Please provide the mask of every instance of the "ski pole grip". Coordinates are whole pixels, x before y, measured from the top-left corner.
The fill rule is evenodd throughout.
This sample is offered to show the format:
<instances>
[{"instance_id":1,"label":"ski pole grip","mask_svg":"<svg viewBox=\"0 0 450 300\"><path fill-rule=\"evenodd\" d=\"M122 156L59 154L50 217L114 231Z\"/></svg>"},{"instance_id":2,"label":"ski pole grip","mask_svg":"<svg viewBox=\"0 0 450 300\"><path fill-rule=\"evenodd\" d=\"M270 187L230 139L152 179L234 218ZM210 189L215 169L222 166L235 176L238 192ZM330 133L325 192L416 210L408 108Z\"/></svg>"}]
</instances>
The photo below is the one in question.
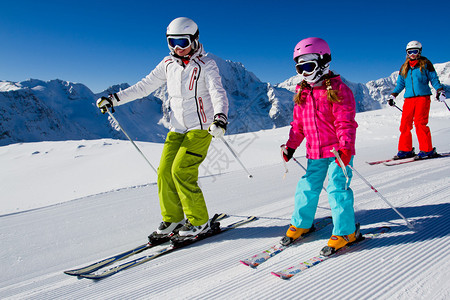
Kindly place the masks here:
<instances>
[{"instance_id":1,"label":"ski pole grip","mask_svg":"<svg viewBox=\"0 0 450 300\"><path fill-rule=\"evenodd\" d=\"M346 178L346 184L345 188L347 191L348 187L348 183L349 179L345 165L342 160L339 154L333 146L333 148L333 149L329 151L332 152L338 161L340 166L341 167Z\"/></svg>"},{"instance_id":2,"label":"ski pole grip","mask_svg":"<svg viewBox=\"0 0 450 300\"><path fill-rule=\"evenodd\" d=\"M281 152L281 158L283 163L284 169L285 167L285 172L283 176L283 178L284 180L288 172L288 170L286 162L284 159L284 156L283 158L285 144L284 144L280 146Z\"/></svg>"}]
</instances>

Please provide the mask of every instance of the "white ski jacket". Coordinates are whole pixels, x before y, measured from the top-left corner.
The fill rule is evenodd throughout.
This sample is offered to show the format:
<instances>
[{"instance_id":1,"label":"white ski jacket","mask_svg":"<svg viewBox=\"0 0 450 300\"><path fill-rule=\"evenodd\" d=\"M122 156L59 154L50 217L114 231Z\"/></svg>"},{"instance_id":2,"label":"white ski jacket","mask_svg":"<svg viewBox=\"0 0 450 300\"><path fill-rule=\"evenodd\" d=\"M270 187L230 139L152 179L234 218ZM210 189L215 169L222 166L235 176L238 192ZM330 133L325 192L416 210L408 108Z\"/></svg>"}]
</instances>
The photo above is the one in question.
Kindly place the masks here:
<instances>
[{"instance_id":1,"label":"white ski jacket","mask_svg":"<svg viewBox=\"0 0 450 300\"><path fill-rule=\"evenodd\" d=\"M115 94L113 98L113 105L116 106L147 96L165 83L167 83L167 91L169 96L170 118L170 130L176 132L183 133L195 129L207 129L213 121L215 114L221 113L227 116L228 112L228 101L226 93L223 87L216 62L211 58L206 55L201 44L199 50L192 56L189 62L185 67L181 59L172 56L166 56L157 66L153 71L139 82L128 88Z\"/></svg>"}]
</instances>

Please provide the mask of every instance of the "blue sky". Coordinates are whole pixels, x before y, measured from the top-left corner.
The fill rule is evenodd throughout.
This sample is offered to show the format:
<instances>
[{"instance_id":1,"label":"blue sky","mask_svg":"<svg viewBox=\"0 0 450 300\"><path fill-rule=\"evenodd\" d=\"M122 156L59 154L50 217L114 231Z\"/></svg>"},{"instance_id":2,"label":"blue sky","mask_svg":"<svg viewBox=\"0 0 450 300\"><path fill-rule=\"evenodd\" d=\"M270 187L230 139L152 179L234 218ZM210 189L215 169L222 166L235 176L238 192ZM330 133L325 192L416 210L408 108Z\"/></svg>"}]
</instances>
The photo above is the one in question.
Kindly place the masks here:
<instances>
[{"instance_id":1,"label":"blue sky","mask_svg":"<svg viewBox=\"0 0 450 300\"><path fill-rule=\"evenodd\" d=\"M321 37L329 43L332 53L331 68L349 80L362 83L387 76L399 69L405 58L405 46L411 40L419 40L423 45L423 55L428 57L434 64L450 61L450 41L447 17L450 6L450 1L344 1L282 1L202 1L106 1L86 0L70 1L29 0L1 1L0 20L0 80L21 81L31 78L46 80L59 79L86 84L93 92L99 92L114 84L126 82L132 85L149 73L169 51L166 44L165 31L171 20L180 16L191 17L200 27L200 39L206 50L224 59L240 62L260 79L275 84L283 81L296 74L291 54L295 44L303 38L314 36Z\"/></svg>"}]
</instances>

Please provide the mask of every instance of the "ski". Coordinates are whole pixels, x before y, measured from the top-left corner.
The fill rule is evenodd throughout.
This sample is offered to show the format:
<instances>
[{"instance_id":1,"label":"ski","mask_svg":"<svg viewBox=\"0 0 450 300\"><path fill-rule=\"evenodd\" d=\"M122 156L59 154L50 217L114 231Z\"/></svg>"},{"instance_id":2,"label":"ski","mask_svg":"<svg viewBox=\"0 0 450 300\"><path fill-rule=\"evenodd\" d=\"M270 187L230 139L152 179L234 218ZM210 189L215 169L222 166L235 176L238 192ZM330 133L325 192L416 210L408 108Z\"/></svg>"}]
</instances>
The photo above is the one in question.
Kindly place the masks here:
<instances>
[{"instance_id":1,"label":"ski","mask_svg":"<svg viewBox=\"0 0 450 300\"><path fill-rule=\"evenodd\" d=\"M430 158L422 159L416 159L413 157L401 159L392 159L394 158L389 159L374 161L367 161L366 163L370 165L384 164L389 166L402 164L411 162L416 161L418 161L430 159L442 157L446 157L450 156L450 152L445 152L447 153L441 153L437 154L440 156Z\"/></svg>"},{"instance_id":2,"label":"ski","mask_svg":"<svg viewBox=\"0 0 450 300\"><path fill-rule=\"evenodd\" d=\"M86 266L76 269L64 271L65 274L73 276L78 276L94 272L100 269L117 262L125 259L159 245L169 244L170 240L169 237L167 240L156 243L151 243L149 242L145 244L140 245L132 249L118 254L102 260L98 261ZM222 213L215 216L215 221L218 221L228 217L227 214Z\"/></svg>"},{"instance_id":3,"label":"ski","mask_svg":"<svg viewBox=\"0 0 450 300\"><path fill-rule=\"evenodd\" d=\"M102 279L110 276L124 270L137 266L161 256L172 252L185 246L190 245L196 242L215 235L238 227L258 219L257 217L253 216L240 220L228 225L229 226L222 227L217 231L207 232L206 234L195 236L194 238L187 240L183 243L175 245L172 243L161 249L152 254L143 256L133 260L129 261L97 273L92 273L80 274L79 276L83 278L96 279Z\"/></svg>"},{"instance_id":4,"label":"ski","mask_svg":"<svg viewBox=\"0 0 450 300\"><path fill-rule=\"evenodd\" d=\"M382 163L387 166L394 166L407 163L418 161L428 160L432 159L448 157L450 156L450 152L445 152L447 153L439 153L438 156L434 157L427 158L421 159L409 158L396 160L392 160L387 162Z\"/></svg>"},{"instance_id":5,"label":"ski","mask_svg":"<svg viewBox=\"0 0 450 300\"><path fill-rule=\"evenodd\" d=\"M366 161L367 164L372 165L382 164L383 163L392 161L395 159L384 159L386 160L370 161Z\"/></svg>"},{"instance_id":6,"label":"ski","mask_svg":"<svg viewBox=\"0 0 450 300\"><path fill-rule=\"evenodd\" d=\"M294 242L287 245L284 245L280 243L276 244L265 250L251 257L246 259L240 260L240 264L241 263L252 268L255 268L269 259L285 250L287 248L295 244L299 244L303 239L307 237L312 233L317 231L327 226L332 223L332 217L326 217L315 222L313 226L313 230L307 233L294 241Z\"/></svg>"},{"instance_id":7,"label":"ski","mask_svg":"<svg viewBox=\"0 0 450 300\"><path fill-rule=\"evenodd\" d=\"M64 271L65 274L73 276L77 276L88 273L93 272L100 269L113 263L127 258L131 256L142 252L154 246L147 243L136 247L132 249L116 255L110 257L80 268L71 270Z\"/></svg>"},{"instance_id":8,"label":"ski","mask_svg":"<svg viewBox=\"0 0 450 300\"><path fill-rule=\"evenodd\" d=\"M380 227L365 233L363 235L364 238L356 242L349 244L328 256L321 255L312 257L304 261L286 269L276 272L271 272L271 274L282 279L286 280L291 278L297 274L305 270L317 265L322 262L328 259L345 253L351 250L354 245L358 245L365 242L369 240L377 237L382 234L390 231L390 227Z\"/></svg>"}]
</instances>

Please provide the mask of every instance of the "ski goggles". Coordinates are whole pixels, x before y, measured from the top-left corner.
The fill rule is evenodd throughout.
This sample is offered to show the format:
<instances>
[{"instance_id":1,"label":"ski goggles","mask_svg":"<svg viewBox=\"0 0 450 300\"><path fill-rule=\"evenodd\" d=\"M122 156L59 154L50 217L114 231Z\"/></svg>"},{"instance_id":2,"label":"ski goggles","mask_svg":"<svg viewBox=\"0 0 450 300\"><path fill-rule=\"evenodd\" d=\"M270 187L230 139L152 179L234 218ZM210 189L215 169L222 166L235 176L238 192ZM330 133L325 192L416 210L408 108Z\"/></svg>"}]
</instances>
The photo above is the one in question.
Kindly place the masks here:
<instances>
[{"instance_id":1,"label":"ski goggles","mask_svg":"<svg viewBox=\"0 0 450 300\"><path fill-rule=\"evenodd\" d=\"M408 51L407 49L407 54L410 55L415 55L419 54L420 50L418 49L409 49Z\"/></svg>"},{"instance_id":2,"label":"ski goggles","mask_svg":"<svg viewBox=\"0 0 450 300\"><path fill-rule=\"evenodd\" d=\"M298 74L303 74L304 72L308 73L312 73L313 72L318 68L318 64L317 61L313 60L312 61L308 61L300 62L296 64L296 70Z\"/></svg>"},{"instance_id":3,"label":"ski goggles","mask_svg":"<svg viewBox=\"0 0 450 300\"><path fill-rule=\"evenodd\" d=\"M178 47L179 49L183 50L187 48L191 45L191 40L189 36L178 36L176 37L172 36L168 36L167 39L168 45L172 48L174 49Z\"/></svg>"}]
</instances>

